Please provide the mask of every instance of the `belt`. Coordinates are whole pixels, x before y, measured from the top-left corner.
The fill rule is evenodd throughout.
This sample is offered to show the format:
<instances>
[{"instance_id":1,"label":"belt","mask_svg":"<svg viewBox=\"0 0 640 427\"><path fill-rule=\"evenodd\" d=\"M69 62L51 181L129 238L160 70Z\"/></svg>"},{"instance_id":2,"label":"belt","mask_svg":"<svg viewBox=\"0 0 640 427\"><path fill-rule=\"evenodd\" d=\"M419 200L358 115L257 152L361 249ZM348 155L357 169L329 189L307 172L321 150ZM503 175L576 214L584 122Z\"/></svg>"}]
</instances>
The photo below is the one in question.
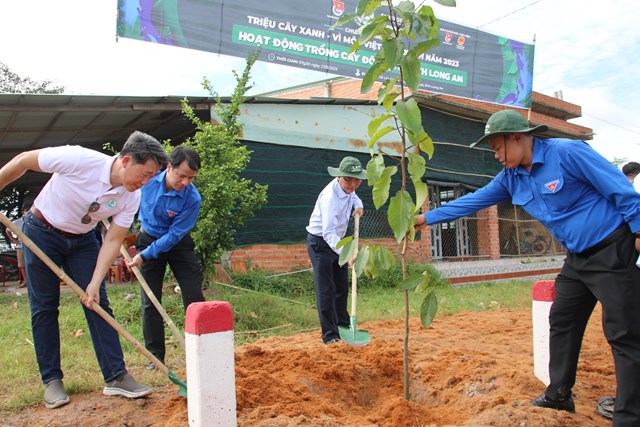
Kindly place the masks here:
<instances>
[{"instance_id":1,"label":"belt","mask_svg":"<svg viewBox=\"0 0 640 427\"><path fill-rule=\"evenodd\" d=\"M49 227L49 228L62 236L70 238L76 238L84 234L77 234L64 231L57 228L50 223L35 206L32 206L31 213L43 223Z\"/></svg>"},{"instance_id":2,"label":"belt","mask_svg":"<svg viewBox=\"0 0 640 427\"><path fill-rule=\"evenodd\" d=\"M601 241L595 245L591 247L580 253L582 255L592 255L598 252L624 236L631 233L630 229L627 223L624 223L620 226L609 235Z\"/></svg>"}]
</instances>

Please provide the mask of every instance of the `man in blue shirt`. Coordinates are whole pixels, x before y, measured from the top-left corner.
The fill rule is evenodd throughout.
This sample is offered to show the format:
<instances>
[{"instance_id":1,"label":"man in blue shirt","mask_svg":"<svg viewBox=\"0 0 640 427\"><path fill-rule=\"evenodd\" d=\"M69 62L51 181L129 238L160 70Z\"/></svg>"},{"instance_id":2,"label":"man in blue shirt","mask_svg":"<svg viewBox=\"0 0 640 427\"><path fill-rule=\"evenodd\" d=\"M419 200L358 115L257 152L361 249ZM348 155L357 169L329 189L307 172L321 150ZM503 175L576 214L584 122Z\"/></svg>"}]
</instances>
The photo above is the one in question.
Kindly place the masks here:
<instances>
[{"instance_id":1,"label":"man in blue shirt","mask_svg":"<svg viewBox=\"0 0 640 427\"><path fill-rule=\"evenodd\" d=\"M178 146L172 150L166 170L160 172L143 188L139 214L141 229L136 242L137 253L128 266L139 266L144 278L157 299L161 302L163 284L168 263L179 285L185 310L192 302L203 302L201 265L195 253L195 245L189 233L196 223L201 203L201 196L192 182L200 166L200 157L194 149L184 146ZM145 347L164 364L165 352L164 326L162 317L145 292L142 292L142 305L143 331ZM154 365L149 361L147 369L155 369Z\"/></svg>"},{"instance_id":2,"label":"man in blue shirt","mask_svg":"<svg viewBox=\"0 0 640 427\"><path fill-rule=\"evenodd\" d=\"M492 115L487 122L484 136L471 146L487 142L505 169L483 188L436 209L416 217L416 227L450 221L503 201L510 200L541 222L568 251L563 267L555 282L556 295L550 311L550 384L542 395L531 401L531 405L575 412L571 389L575 383L578 359L585 328L596 303L600 301L603 308L603 330L612 350L616 368L617 390L613 423L615 427L640 425L640 303L640 269L635 264L638 257L635 244L640 235L640 196L617 168L597 153L586 142L563 139L538 139L531 132L547 130L544 124L531 128L522 115L514 110L503 110Z\"/></svg>"},{"instance_id":3,"label":"man in blue shirt","mask_svg":"<svg viewBox=\"0 0 640 427\"><path fill-rule=\"evenodd\" d=\"M367 173L362 167L360 161L353 157L347 156L341 162L338 168L328 167L328 173L335 178L322 190L317 200L308 225L307 249L313 268L317 307L322 331L322 339L325 344L333 344L340 341L338 326L350 326L350 318L347 310L348 292L348 266L339 264L340 249L335 247L345 235L351 215L362 215L363 209L362 200L354 193L363 180L367 178Z\"/></svg>"}]
</instances>

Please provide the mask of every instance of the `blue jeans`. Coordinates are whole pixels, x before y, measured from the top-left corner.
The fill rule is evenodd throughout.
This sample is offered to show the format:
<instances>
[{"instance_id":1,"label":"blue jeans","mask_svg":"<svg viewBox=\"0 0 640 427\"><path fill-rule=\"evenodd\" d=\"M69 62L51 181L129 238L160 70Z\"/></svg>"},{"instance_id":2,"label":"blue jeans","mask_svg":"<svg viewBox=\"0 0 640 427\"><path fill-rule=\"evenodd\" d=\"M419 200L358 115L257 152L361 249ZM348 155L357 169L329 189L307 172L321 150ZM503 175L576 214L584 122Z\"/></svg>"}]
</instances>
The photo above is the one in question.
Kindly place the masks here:
<instances>
[{"instance_id":1,"label":"blue jeans","mask_svg":"<svg viewBox=\"0 0 640 427\"><path fill-rule=\"evenodd\" d=\"M30 302L32 331L37 360L42 380L44 384L56 379L62 379L63 375L60 364L60 337L58 320L60 299L60 278L24 244L25 269L29 285L28 292ZM76 237L65 237L56 232L30 213L25 218L23 228L24 234L28 237L57 265L61 266L67 275L77 283L79 287L85 290L92 277L96 264L99 248L98 242L93 231ZM126 370L122 350L117 331L96 313L83 306L94 348L105 382L111 381ZM104 280L100 289L100 306L113 317L106 291Z\"/></svg>"}]
</instances>

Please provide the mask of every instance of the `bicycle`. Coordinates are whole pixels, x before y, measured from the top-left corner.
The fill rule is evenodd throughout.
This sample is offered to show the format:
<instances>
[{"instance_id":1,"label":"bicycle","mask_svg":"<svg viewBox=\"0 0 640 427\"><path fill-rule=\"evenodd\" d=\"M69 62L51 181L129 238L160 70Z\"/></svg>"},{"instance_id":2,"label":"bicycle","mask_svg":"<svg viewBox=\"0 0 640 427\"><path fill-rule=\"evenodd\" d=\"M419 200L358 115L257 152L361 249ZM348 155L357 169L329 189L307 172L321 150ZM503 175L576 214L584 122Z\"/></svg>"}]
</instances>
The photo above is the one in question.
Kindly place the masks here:
<instances>
[{"instance_id":1,"label":"bicycle","mask_svg":"<svg viewBox=\"0 0 640 427\"><path fill-rule=\"evenodd\" d=\"M547 253L550 247L550 242L542 235L535 235L531 229L524 229L524 239L521 240L519 245L515 226L512 226L511 234L504 244L503 247L503 254L516 255L526 254L543 255Z\"/></svg>"}]
</instances>

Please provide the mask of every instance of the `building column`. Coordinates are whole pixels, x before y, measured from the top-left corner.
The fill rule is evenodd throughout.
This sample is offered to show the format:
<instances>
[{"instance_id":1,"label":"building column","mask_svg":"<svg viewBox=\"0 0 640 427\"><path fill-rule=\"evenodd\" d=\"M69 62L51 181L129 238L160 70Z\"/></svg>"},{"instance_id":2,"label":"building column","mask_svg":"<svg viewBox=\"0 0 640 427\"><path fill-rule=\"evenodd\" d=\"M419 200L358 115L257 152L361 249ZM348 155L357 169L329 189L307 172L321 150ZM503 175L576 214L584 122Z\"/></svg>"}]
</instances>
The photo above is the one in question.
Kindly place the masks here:
<instances>
[{"instance_id":1,"label":"building column","mask_svg":"<svg viewBox=\"0 0 640 427\"><path fill-rule=\"evenodd\" d=\"M500 253L499 226L498 213L498 209L497 205L495 205L481 210L477 212L478 250L478 255L482 257L487 257L490 259L500 259Z\"/></svg>"}]
</instances>

